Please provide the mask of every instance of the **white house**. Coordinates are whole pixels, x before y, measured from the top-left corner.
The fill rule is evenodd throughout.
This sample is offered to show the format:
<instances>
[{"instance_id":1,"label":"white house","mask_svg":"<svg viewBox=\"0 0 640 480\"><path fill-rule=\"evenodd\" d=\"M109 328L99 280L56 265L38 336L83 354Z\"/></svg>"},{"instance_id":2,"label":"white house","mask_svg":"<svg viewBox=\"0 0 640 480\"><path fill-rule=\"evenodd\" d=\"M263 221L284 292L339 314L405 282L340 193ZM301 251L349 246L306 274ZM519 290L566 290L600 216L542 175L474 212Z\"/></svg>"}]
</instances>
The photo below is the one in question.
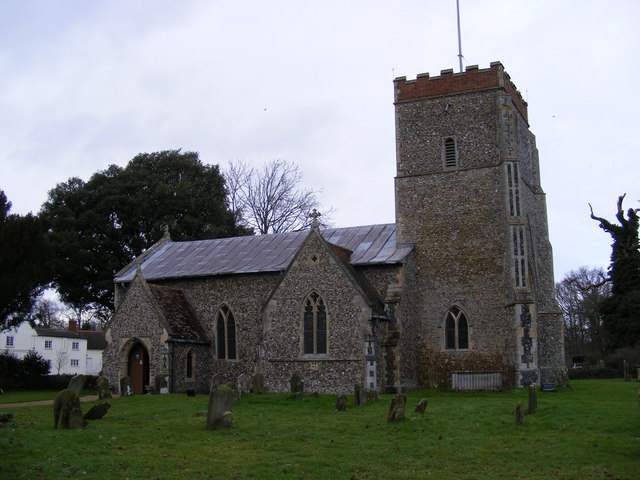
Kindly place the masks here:
<instances>
[{"instance_id":1,"label":"white house","mask_svg":"<svg viewBox=\"0 0 640 480\"><path fill-rule=\"evenodd\" d=\"M34 350L45 359L50 361L50 374L75 374L98 375L102 368L102 353L106 345L103 332L77 330L76 323L71 320L68 330L64 330L41 328L33 328L26 322L22 322L19 326L0 332L0 348L10 352L19 358L23 358L30 350Z\"/></svg>"}]
</instances>

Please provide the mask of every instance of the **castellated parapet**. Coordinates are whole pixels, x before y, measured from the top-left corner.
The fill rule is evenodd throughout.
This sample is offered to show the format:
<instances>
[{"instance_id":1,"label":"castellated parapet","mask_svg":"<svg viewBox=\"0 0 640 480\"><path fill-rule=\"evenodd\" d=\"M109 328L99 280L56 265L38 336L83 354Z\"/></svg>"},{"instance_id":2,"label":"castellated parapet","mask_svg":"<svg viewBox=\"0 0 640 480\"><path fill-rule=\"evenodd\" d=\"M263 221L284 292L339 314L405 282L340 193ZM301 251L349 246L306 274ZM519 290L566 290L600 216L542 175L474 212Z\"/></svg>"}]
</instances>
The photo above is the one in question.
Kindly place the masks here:
<instances>
[{"instance_id":1,"label":"castellated parapet","mask_svg":"<svg viewBox=\"0 0 640 480\"><path fill-rule=\"evenodd\" d=\"M454 74L453 69L441 70L440 76L430 77L429 73L418 74L416 80L408 80L404 77L399 77L394 80L396 103L426 98L457 94L461 94L499 88L503 88L512 98L513 103L525 120L528 120L527 104L500 62L492 62L488 69L479 69L477 65L467 66L464 72Z\"/></svg>"}]
</instances>

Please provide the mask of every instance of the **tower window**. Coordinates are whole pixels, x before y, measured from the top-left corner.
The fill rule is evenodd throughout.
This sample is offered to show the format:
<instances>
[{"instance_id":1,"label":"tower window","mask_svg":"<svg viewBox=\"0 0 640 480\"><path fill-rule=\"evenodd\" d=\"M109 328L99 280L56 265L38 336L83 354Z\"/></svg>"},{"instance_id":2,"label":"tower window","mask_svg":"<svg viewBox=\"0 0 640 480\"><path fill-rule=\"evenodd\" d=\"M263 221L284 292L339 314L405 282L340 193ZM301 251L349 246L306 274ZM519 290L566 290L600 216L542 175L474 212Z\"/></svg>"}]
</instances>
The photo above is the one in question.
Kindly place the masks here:
<instances>
[{"instance_id":1,"label":"tower window","mask_svg":"<svg viewBox=\"0 0 640 480\"><path fill-rule=\"evenodd\" d=\"M216 349L217 358L219 359L236 360L236 326L234 317L229 308L225 305L223 305L218 312L216 319Z\"/></svg>"},{"instance_id":2,"label":"tower window","mask_svg":"<svg viewBox=\"0 0 640 480\"><path fill-rule=\"evenodd\" d=\"M303 354L327 354L327 316L325 303L318 293L314 291L307 298L304 303L303 320Z\"/></svg>"},{"instance_id":3,"label":"tower window","mask_svg":"<svg viewBox=\"0 0 640 480\"><path fill-rule=\"evenodd\" d=\"M456 140L452 137L446 137L443 142L443 152L444 168L454 168L458 166L458 158Z\"/></svg>"},{"instance_id":4,"label":"tower window","mask_svg":"<svg viewBox=\"0 0 640 480\"><path fill-rule=\"evenodd\" d=\"M447 313L445 321L445 348L448 350L465 350L469 348L469 334L468 323L465 314L460 308L453 306Z\"/></svg>"}]
</instances>

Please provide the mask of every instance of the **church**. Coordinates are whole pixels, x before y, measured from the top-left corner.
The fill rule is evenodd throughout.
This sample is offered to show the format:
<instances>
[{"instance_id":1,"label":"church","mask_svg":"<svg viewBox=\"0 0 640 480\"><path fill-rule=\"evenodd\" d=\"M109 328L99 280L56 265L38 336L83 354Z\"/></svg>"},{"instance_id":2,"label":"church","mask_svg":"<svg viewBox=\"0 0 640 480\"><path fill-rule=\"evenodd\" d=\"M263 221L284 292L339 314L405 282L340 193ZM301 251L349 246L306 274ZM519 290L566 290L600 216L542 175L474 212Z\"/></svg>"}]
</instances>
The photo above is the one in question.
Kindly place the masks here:
<instances>
[{"instance_id":1,"label":"church","mask_svg":"<svg viewBox=\"0 0 640 480\"><path fill-rule=\"evenodd\" d=\"M267 392L287 392L292 374L299 373L308 392L351 393L356 383L385 394L438 385L455 385L463 378L491 378L501 386L526 386L534 382L557 382L563 371L563 319L555 301L552 256L535 136L529 130L527 105L500 62L492 62L489 68L467 67L464 72L441 71L439 76L419 75L413 81L402 77L394 79L396 144L395 223L321 230L315 218L309 231L182 242L173 242L168 234L115 275L115 312L106 329L108 345L103 354L103 375L115 386L123 376L131 377L134 393L144 393L161 384L167 392L207 391L213 374L231 383L261 372Z\"/></svg>"}]
</instances>

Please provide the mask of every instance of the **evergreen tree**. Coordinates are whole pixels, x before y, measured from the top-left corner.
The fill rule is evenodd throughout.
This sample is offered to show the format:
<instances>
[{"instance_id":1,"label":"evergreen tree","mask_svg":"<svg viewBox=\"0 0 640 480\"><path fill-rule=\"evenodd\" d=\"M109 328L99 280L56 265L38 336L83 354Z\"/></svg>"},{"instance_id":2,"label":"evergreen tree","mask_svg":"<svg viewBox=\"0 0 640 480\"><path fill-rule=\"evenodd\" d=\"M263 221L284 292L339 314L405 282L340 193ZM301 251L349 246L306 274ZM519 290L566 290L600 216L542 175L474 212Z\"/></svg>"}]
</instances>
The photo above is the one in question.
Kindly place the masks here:
<instances>
[{"instance_id":1,"label":"evergreen tree","mask_svg":"<svg viewBox=\"0 0 640 480\"><path fill-rule=\"evenodd\" d=\"M139 154L123 168L115 165L96 173L86 183L78 178L72 178L50 190L47 202L42 206L41 215L49 229L49 236L55 256L52 261L53 281L63 301L78 312L89 310L96 311L104 318L109 316L113 307L113 275L160 239L165 228L169 228L173 240L192 240L230 236L246 233L243 229L237 227L234 216L227 206L224 180L217 166L204 165L196 152L170 151Z\"/></svg>"},{"instance_id":2,"label":"evergreen tree","mask_svg":"<svg viewBox=\"0 0 640 480\"><path fill-rule=\"evenodd\" d=\"M591 218L600 222L600 227L611 235L613 239L611 261L608 272L612 285L612 295L602 302L601 309L604 319L604 325L608 335L610 351L626 346L633 346L640 342L640 245L638 235L639 220L638 213L639 209L628 209L625 216L622 206L625 195L621 195L618 200L616 217L620 225L612 223L591 213Z\"/></svg>"},{"instance_id":3,"label":"evergreen tree","mask_svg":"<svg viewBox=\"0 0 640 480\"><path fill-rule=\"evenodd\" d=\"M10 213L11 203L0 189L0 330L20 323L30 312L37 296L48 282L48 275L45 267L49 251L42 224L38 218L30 214L23 216Z\"/></svg>"}]
</instances>

